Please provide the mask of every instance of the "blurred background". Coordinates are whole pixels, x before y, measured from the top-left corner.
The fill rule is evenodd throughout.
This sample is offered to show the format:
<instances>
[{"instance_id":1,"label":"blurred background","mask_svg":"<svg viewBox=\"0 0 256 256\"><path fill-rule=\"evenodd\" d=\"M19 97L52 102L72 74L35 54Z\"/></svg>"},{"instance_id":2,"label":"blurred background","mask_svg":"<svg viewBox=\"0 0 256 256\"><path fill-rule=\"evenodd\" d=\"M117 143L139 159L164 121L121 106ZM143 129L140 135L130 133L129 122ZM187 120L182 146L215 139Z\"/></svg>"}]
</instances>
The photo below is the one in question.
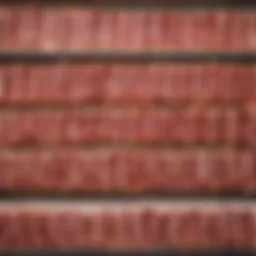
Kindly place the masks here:
<instances>
[{"instance_id":1,"label":"blurred background","mask_svg":"<svg viewBox=\"0 0 256 256\"><path fill-rule=\"evenodd\" d=\"M248 253L256 254L256 205L254 201L256 193L256 8L255 1L170 1L166 0L94 1L22 1L0 1L0 251L1 255L66 255L99 254L104 255L171 254L196 255Z\"/></svg>"}]
</instances>

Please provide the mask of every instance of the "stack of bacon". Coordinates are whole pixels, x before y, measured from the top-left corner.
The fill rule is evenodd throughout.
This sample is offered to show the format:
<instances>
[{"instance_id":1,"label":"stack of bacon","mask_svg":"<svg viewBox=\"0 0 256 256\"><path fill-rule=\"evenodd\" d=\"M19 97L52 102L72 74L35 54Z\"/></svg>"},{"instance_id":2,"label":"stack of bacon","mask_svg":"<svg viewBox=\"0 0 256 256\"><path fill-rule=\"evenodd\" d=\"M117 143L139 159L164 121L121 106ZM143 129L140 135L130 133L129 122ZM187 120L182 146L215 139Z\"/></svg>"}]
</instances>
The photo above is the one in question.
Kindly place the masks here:
<instances>
[{"instance_id":1,"label":"stack of bacon","mask_svg":"<svg viewBox=\"0 0 256 256\"><path fill-rule=\"evenodd\" d=\"M135 58L131 60L95 61L91 60L43 62L39 59L32 61L1 61L0 67L0 190L3 196L24 197L23 201L2 199L0 203L0 249L4 251L51 249L56 250L119 250L124 251L170 249L181 250L236 249L256 250L256 204L252 201L245 202L240 199L220 202L205 196L254 196L256 192L256 63L219 62L214 60L205 62L180 62L156 60L142 62ZM256 10L208 9L195 10L116 8L69 5L48 5L42 3L34 6L25 4L0 4L0 54L30 53L54 55L63 53L102 54L167 54L180 52L185 54L252 53L256 51ZM194 200L177 198L173 196L195 196ZM41 201L40 196L47 196L49 200ZM59 198L68 196L69 200L63 201Z\"/></svg>"}]
</instances>

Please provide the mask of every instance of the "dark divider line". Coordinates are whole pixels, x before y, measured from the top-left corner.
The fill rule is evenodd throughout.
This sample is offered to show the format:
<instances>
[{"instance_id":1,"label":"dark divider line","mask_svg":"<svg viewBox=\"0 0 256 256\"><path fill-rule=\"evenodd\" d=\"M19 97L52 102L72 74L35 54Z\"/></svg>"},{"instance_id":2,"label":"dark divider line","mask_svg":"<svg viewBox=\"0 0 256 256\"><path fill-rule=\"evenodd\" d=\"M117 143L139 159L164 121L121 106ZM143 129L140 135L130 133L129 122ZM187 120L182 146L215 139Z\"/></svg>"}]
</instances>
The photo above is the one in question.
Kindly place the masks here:
<instances>
[{"instance_id":1,"label":"dark divider line","mask_svg":"<svg viewBox=\"0 0 256 256\"><path fill-rule=\"evenodd\" d=\"M55 102L50 100L40 101L36 101L27 102L23 101L17 102L10 100L6 100L0 101L0 114L5 113L18 113L25 113L28 111L34 112L41 111L51 111L51 113L55 113L69 111L85 112L83 111L99 113L106 110L114 110L117 108L124 110L138 109L147 111L148 110L152 110L161 112L164 111L183 110L185 111L191 108L198 109L198 106L204 107L206 109L216 109L222 111L230 109L235 109L241 113L246 113L246 107L251 104L254 100L231 100L223 101L219 100L207 101L203 101L199 106L197 98L189 100L152 100L144 101L139 99L135 100L118 100L108 101L103 98L98 100L78 101L72 100L64 102L65 101L61 100Z\"/></svg>"},{"instance_id":2,"label":"dark divider line","mask_svg":"<svg viewBox=\"0 0 256 256\"><path fill-rule=\"evenodd\" d=\"M144 142L136 142L114 141L90 142L72 143L52 143L42 144L38 142L32 138L28 138L20 142L11 144L1 145L0 148L0 153L7 152L13 153L33 151L35 152L39 151L48 150L48 151L53 150L89 150L100 149L131 150L194 150L202 150L202 148L206 150L212 150L231 149L239 151L240 150L247 150L256 151L256 145L253 143L240 142L230 143L221 142L211 143L193 143L193 144L182 142L170 142L164 143Z\"/></svg>"},{"instance_id":3,"label":"dark divider line","mask_svg":"<svg viewBox=\"0 0 256 256\"><path fill-rule=\"evenodd\" d=\"M91 142L71 143L53 143L41 144L32 138L28 138L21 142L5 145L0 145L0 153L6 152L13 153L35 151L33 152L48 151L53 151L64 150L62 151L83 150L105 149L124 150L203 150L211 150L232 149L238 151L246 150L249 151L256 151L256 145L253 143L245 143L240 142L232 143L219 142L213 143L195 143L191 144L182 142L175 142L159 143L149 142L141 143L135 142L113 141Z\"/></svg>"},{"instance_id":4,"label":"dark divider line","mask_svg":"<svg viewBox=\"0 0 256 256\"><path fill-rule=\"evenodd\" d=\"M127 62L163 62L206 62L245 63L256 63L256 52L233 52L229 53L223 52L204 53L196 52L167 52L145 53L135 52L131 53L127 52L62 52L0 52L0 64L4 63L31 62L37 62L49 64L49 63L68 62L115 62L117 61L126 63Z\"/></svg>"},{"instance_id":5,"label":"dark divider line","mask_svg":"<svg viewBox=\"0 0 256 256\"><path fill-rule=\"evenodd\" d=\"M219 202L235 202L239 201L246 202L256 202L256 190L252 193L244 193L240 191L232 190L221 193L211 193L206 191L194 192L183 192L179 193L174 191L169 193L155 193L147 192L139 194L132 193L128 194L122 193L105 193L85 194L73 193L63 192L65 193L58 192L54 194L53 192L45 193L45 194L32 191L23 192L17 191L16 192L0 191L0 202L20 202L33 201L35 200L39 202L53 202L57 201L62 203L69 202L87 203L96 201L99 202L116 202L129 203L145 201L155 202L168 201L168 200L173 201L185 202L189 201L191 202L200 200L201 201L210 202L208 201Z\"/></svg>"},{"instance_id":6,"label":"dark divider line","mask_svg":"<svg viewBox=\"0 0 256 256\"><path fill-rule=\"evenodd\" d=\"M48 250L46 251L42 251L26 252L10 252L0 253L0 255L11 256L83 256L87 255L98 256L133 256L137 255L146 256L255 256L256 252L243 250L233 250L211 251L203 251L205 252L199 251L200 252L193 251L185 252L181 252L170 250L166 250L134 251L121 252L117 251L108 251L104 250L100 251L91 250L83 251L52 251Z\"/></svg>"},{"instance_id":7,"label":"dark divider line","mask_svg":"<svg viewBox=\"0 0 256 256\"><path fill-rule=\"evenodd\" d=\"M85 0L87 1L81 0L54 0L56 1L48 0L0 0L0 4L17 4L48 5L52 6L61 5L79 5L85 7L91 6L90 7L119 8L130 8L128 9L139 8L147 9L150 8L163 8L186 9L191 10L200 8L204 9L221 8L232 8L241 10L242 9L251 10L251 8L256 8L256 1L252 0L198 0L144 0L137 1L137 0Z\"/></svg>"}]
</instances>

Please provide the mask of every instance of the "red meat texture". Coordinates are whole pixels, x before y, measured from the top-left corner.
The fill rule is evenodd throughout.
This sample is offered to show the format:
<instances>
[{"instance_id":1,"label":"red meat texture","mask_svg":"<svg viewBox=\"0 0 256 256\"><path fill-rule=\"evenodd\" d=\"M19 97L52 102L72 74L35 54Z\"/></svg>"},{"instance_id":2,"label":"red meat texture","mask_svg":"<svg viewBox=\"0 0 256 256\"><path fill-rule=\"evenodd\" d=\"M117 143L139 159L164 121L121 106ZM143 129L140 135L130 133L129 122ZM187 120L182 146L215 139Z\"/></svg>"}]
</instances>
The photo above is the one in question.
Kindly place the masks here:
<instances>
[{"instance_id":1,"label":"red meat texture","mask_svg":"<svg viewBox=\"0 0 256 256\"><path fill-rule=\"evenodd\" d=\"M1 41L0 46L2 50L15 50L19 51L28 50L43 51L47 52L52 51L108 51L149 52L156 51L160 52L169 51L207 52L220 51L255 51L256 47L256 18L255 11L231 10L198 10L193 12L177 10L139 10L135 11L120 9L105 9L70 7L63 8L44 6L43 5L33 6L29 5L25 6L16 5L12 6L0 6Z\"/></svg>"},{"instance_id":2,"label":"red meat texture","mask_svg":"<svg viewBox=\"0 0 256 256\"><path fill-rule=\"evenodd\" d=\"M143 144L150 145L198 144L215 145L237 145L241 144L250 145L255 145L256 133L255 134L256 117L254 108L249 108L244 111L233 109L223 109L217 108L203 109L199 108L162 110L150 109L141 109L113 108L111 109L77 110L72 111L68 110L58 110L54 111L46 110L31 111L25 110L20 112L12 111L8 111L1 113L0 118L2 125L2 130L0 136L0 146L9 146L36 145L42 146L49 145L71 145L78 144L89 145L109 143L112 145L125 143L133 145Z\"/></svg>"},{"instance_id":3,"label":"red meat texture","mask_svg":"<svg viewBox=\"0 0 256 256\"><path fill-rule=\"evenodd\" d=\"M124 250L169 248L182 250L201 249L241 249L246 248L255 249L255 240L256 236L255 225L255 205L238 202L229 203L203 202L174 202L166 201L150 202L143 201L132 203L113 202L109 203L96 202L92 203L76 203L72 202L60 203L39 203L35 202L19 203L0 203L0 247L6 250L29 249L40 249L44 248L57 249L100 249Z\"/></svg>"},{"instance_id":4,"label":"red meat texture","mask_svg":"<svg viewBox=\"0 0 256 256\"><path fill-rule=\"evenodd\" d=\"M62 63L42 65L37 63L29 64L22 63L14 64L8 65L3 63L0 67L0 77L1 87L0 102L9 103L50 103L54 102L70 104L73 103L117 103L122 104L131 102L134 104L159 103L202 103L251 102L255 102L256 98L256 66L253 64L249 65L237 64L214 64L210 63L188 64L184 63L176 64L172 63L130 64L121 63L83 64L68 64Z\"/></svg>"},{"instance_id":5,"label":"red meat texture","mask_svg":"<svg viewBox=\"0 0 256 256\"><path fill-rule=\"evenodd\" d=\"M164 194L181 193L204 194L225 193L233 191L249 195L256 192L256 155L254 150L218 150L214 149L202 150L111 150L104 149L92 150L62 150L53 151L43 150L35 152L7 153L0 155L0 190L5 190L11 192L35 192L59 194L75 193L84 194L123 194L132 195L150 193Z\"/></svg>"},{"instance_id":6,"label":"red meat texture","mask_svg":"<svg viewBox=\"0 0 256 256\"><path fill-rule=\"evenodd\" d=\"M0 251L35 250L52 249L56 250L97 249L106 251L121 250L127 251L169 249L182 251L232 249L256 251L256 204L252 201L224 201L204 200L198 196L236 195L247 196L256 195L256 64L209 61L205 62L123 61L70 61L42 62L35 60L31 62L0 62L0 193L10 196L55 196L55 200L32 200L26 197L22 202L5 200L0 201ZM71 5L66 6L42 4L24 4L0 4L0 53L34 52L39 54L64 52L71 53L169 53L173 52L192 53L250 53L256 51L256 10L221 9L170 9L96 8L87 6ZM56 196L96 196L94 200L60 201ZM193 200L165 200L165 196L192 195L197 197ZM130 200L123 202L119 196L129 196ZM157 199L146 200L147 196L160 196ZM110 200L99 200L106 195Z\"/></svg>"}]
</instances>

